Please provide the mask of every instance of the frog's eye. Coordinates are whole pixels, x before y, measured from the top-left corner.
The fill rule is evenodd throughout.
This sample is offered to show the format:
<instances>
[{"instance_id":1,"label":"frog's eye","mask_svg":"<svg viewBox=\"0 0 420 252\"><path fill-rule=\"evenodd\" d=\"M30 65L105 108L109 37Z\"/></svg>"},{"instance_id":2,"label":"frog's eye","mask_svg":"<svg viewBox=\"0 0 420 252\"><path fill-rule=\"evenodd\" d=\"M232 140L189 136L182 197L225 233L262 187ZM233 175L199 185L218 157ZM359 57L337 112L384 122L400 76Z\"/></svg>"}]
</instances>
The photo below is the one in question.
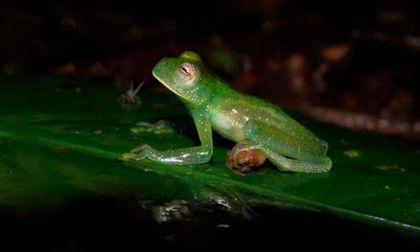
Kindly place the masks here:
<instances>
[{"instance_id":1,"label":"frog's eye","mask_svg":"<svg viewBox=\"0 0 420 252\"><path fill-rule=\"evenodd\" d=\"M194 80L195 79L197 74L196 67L192 64L188 62L183 62L178 68L178 74L182 81L186 82L190 82Z\"/></svg>"}]
</instances>

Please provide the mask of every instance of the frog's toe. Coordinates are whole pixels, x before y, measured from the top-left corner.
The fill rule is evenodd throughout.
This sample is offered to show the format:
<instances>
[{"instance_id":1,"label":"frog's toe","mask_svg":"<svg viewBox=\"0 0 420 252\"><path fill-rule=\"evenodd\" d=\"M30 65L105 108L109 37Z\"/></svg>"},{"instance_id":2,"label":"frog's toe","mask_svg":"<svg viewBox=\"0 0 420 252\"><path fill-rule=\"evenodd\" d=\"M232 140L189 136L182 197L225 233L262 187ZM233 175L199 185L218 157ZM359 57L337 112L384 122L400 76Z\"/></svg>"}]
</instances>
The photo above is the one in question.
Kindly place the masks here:
<instances>
[{"instance_id":1,"label":"frog's toe","mask_svg":"<svg viewBox=\"0 0 420 252\"><path fill-rule=\"evenodd\" d=\"M134 160L141 160L147 157L147 155L145 155L142 153L134 153L130 152L132 153L124 153L121 158L121 160L125 161Z\"/></svg>"},{"instance_id":2,"label":"frog's toe","mask_svg":"<svg viewBox=\"0 0 420 252\"><path fill-rule=\"evenodd\" d=\"M134 158L133 154L131 153L124 153L119 159L123 161L128 161Z\"/></svg>"},{"instance_id":3,"label":"frog's toe","mask_svg":"<svg viewBox=\"0 0 420 252\"><path fill-rule=\"evenodd\" d=\"M151 148L149 145L142 145L140 146L135 148L128 153L124 153L121 158L121 160L125 161L132 160L141 160L145 158L147 158L147 156Z\"/></svg>"}]
</instances>

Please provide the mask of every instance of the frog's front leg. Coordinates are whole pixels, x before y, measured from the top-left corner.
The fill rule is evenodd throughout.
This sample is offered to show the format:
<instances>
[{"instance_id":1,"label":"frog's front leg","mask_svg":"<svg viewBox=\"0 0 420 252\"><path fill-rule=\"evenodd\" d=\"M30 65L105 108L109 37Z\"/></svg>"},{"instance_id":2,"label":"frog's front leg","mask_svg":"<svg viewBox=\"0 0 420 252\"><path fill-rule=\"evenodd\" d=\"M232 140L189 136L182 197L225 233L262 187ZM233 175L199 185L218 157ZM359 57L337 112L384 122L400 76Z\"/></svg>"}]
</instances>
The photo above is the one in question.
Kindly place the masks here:
<instances>
[{"instance_id":1,"label":"frog's front leg","mask_svg":"<svg viewBox=\"0 0 420 252\"><path fill-rule=\"evenodd\" d=\"M134 149L129 153L124 154L122 158L124 160L131 160L129 159L140 160L145 158L164 163L180 165L191 165L205 163L211 159L213 152L213 147L211 126L209 118L206 115L206 113L201 113L198 111L193 111L192 113L195 125L197 129L201 145L196 147L190 147L163 151L159 151L148 145L142 145Z\"/></svg>"}]
</instances>

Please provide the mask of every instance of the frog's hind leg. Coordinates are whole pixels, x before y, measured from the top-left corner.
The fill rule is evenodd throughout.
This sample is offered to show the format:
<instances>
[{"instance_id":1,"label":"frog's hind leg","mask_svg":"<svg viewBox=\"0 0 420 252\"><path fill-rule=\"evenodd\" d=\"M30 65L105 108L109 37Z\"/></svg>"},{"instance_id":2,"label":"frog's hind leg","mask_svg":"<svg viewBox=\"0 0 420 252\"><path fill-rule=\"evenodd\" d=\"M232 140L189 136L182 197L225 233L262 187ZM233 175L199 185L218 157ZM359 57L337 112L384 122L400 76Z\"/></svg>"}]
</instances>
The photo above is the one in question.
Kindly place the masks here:
<instances>
[{"instance_id":1,"label":"frog's hind leg","mask_svg":"<svg viewBox=\"0 0 420 252\"><path fill-rule=\"evenodd\" d=\"M283 133L278 129L267 125L261 126L256 122L248 121L244 129L245 136L249 143L257 148L277 167L281 170L287 171L311 173L317 173L326 172L331 169L332 163L330 159L325 155L311 152L303 149L296 140L291 136Z\"/></svg>"},{"instance_id":2,"label":"frog's hind leg","mask_svg":"<svg viewBox=\"0 0 420 252\"><path fill-rule=\"evenodd\" d=\"M288 171L310 173L317 173L328 172L331 168L332 164L331 160L327 157L318 158L312 157L314 158L308 158L305 160L300 159L300 160L289 158L282 155L269 147L265 146L260 147L261 152L265 154L269 160L281 170Z\"/></svg>"}]
</instances>

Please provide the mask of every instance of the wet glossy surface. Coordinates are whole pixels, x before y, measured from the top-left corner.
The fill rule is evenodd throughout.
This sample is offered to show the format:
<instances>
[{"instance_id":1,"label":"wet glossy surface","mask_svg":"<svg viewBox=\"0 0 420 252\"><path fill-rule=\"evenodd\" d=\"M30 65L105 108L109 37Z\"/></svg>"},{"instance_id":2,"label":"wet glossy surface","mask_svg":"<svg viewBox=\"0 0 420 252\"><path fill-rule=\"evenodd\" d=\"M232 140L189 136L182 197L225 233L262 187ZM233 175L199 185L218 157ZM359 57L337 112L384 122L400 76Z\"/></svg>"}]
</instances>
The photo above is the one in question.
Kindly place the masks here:
<instances>
[{"instance_id":1,"label":"wet glossy surface","mask_svg":"<svg viewBox=\"0 0 420 252\"><path fill-rule=\"evenodd\" d=\"M92 197L103 197L134 204L134 208L148 207L147 202L152 202L151 206L176 200L208 209L219 206L229 213L248 217L249 208L269 205L279 209L290 208L307 209L379 226L414 234L420 233L420 195L418 183L420 176L420 152L418 146L394 140L355 133L307 120L296 115L305 124L330 143L334 169L328 174L303 174L281 173L268 163L263 170L243 176L234 173L225 167L226 153L234 144L215 137L215 155L209 164L193 166L178 166L164 165L149 161L135 162L124 164L118 160L121 154L144 142L160 150L192 146L198 141L193 125L182 106L174 97L142 93L143 106L137 111L124 111L118 103L119 91L97 86L86 87L81 83L70 83L66 81L42 78L7 77L1 76L0 81L8 84L1 87L0 98L0 147L1 151L0 168L0 202L2 213L8 216L32 215L38 213L47 214L72 202ZM160 134L148 133L133 135L130 130L139 121L154 123L162 119L169 120L178 133L174 134ZM32 83L37 86L27 86L22 83ZM292 220L299 222L299 216Z\"/></svg>"}]
</instances>

